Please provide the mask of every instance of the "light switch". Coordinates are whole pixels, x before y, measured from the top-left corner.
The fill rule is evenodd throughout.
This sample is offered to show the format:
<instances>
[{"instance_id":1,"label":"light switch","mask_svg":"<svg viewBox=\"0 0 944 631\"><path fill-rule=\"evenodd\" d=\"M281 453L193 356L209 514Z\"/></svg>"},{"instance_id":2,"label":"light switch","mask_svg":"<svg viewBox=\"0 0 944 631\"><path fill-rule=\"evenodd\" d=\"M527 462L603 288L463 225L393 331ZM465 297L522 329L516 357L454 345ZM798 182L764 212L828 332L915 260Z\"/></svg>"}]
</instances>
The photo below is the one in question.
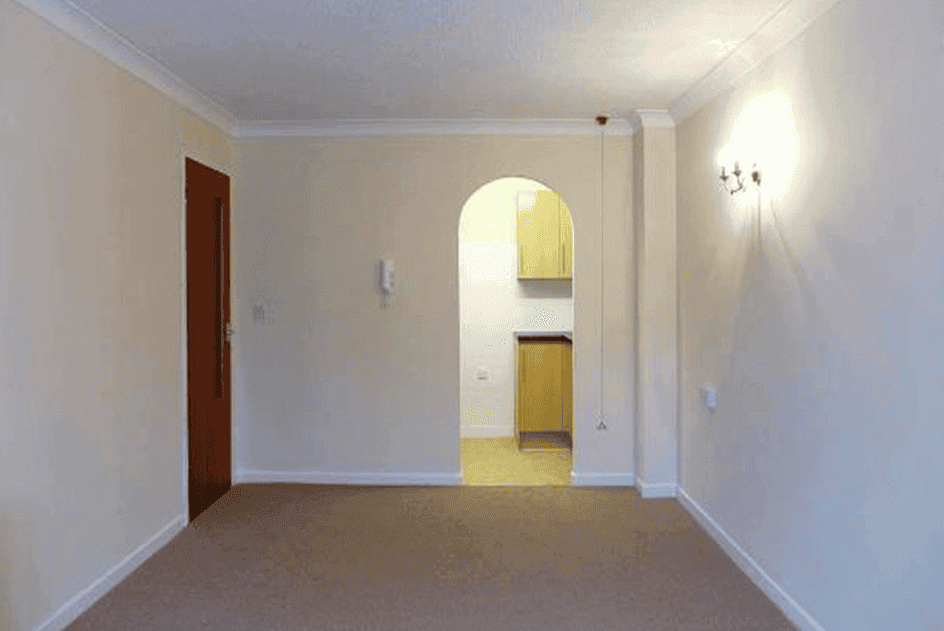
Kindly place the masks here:
<instances>
[{"instance_id":1,"label":"light switch","mask_svg":"<svg viewBox=\"0 0 944 631\"><path fill-rule=\"evenodd\" d=\"M709 410L714 411L717 409L718 403L718 392L716 386L710 383L703 385L700 391L702 402Z\"/></svg>"},{"instance_id":2,"label":"light switch","mask_svg":"<svg viewBox=\"0 0 944 631\"><path fill-rule=\"evenodd\" d=\"M251 314L253 323L259 323L268 324L271 320L271 310L264 300L253 300L251 303Z\"/></svg>"}]
</instances>

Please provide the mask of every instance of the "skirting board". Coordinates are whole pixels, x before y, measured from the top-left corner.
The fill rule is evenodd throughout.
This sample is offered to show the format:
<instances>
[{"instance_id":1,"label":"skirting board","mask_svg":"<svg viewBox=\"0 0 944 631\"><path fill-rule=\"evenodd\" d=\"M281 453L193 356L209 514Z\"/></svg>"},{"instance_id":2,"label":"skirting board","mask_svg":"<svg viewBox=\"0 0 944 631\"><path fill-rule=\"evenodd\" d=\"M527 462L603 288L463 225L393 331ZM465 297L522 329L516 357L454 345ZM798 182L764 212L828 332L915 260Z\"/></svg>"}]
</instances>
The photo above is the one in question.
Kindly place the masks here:
<instances>
[{"instance_id":1,"label":"skirting board","mask_svg":"<svg viewBox=\"0 0 944 631\"><path fill-rule=\"evenodd\" d=\"M803 631L825 631L822 626L756 563L708 514L688 493L683 487L678 489L678 501L705 530L733 561L751 580L784 614L789 620Z\"/></svg>"},{"instance_id":2,"label":"skirting board","mask_svg":"<svg viewBox=\"0 0 944 631\"><path fill-rule=\"evenodd\" d=\"M68 601L39 626L36 631L62 631L103 596L176 536L186 525L186 516L179 515L143 544L133 551L85 589Z\"/></svg>"},{"instance_id":3,"label":"skirting board","mask_svg":"<svg viewBox=\"0 0 944 631\"><path fill-rule=\"evenodd\" d=\"M461 472L424 473L370 472L315 472L299 471L291 472L269 471L237 470L233 477L233 484L250 483L289 483L392 486L456 486L462 484Z\"/></svg>"},{"instance_id":4,"label":"skirting board","mask_svg":"<svg viewBox=\"0 0 944 631\"><path fill-rule=\"evenodd\" d=\"M460 426L460 436L463 438L481 438L492 437L509 438L514 436L514 425L478 425L474 426Z\"/></svg>"},{"instance_id":5,"label":"skirting board","mask_svg":"<svg viewBox=\"0 0 944 631\"><path fill-rule=\"evenodd\" d=\"M642 497L646 499L669 498L676 498L678 489L677 484L673 483L648 483L637 477L636 485Z\"/></svg>"},{"instance_id":6,"label":"skirting board","mask_svg":"<svg viewBox=\"0 0 944 631\"><path fill-rule=\"evenodd\" d=\"M631 473L610 473L588 472L581 472L571 471L571 484L574 486L635 486L635 476Z\"/></svg>"}]
</instances>

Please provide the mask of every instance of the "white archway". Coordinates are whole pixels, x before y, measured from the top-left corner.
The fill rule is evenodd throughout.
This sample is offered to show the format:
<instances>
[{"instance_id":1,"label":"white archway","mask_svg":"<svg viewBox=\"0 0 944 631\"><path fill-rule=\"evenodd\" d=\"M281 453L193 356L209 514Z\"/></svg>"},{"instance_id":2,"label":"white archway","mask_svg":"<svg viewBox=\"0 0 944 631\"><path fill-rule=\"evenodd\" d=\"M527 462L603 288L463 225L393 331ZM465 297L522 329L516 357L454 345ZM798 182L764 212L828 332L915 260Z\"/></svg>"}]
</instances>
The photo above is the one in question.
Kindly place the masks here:
<instances>
[{"instance_id":1,"label":"white archway","mask_svg":"<svg viewBox=\"0 0 944 631\"><path fill-rule=\"evenodd\" d=\"M535 179L520 177L501 177L479 187L467 200L459 217L458 268L460 356L460 403L459 407L460 437L510 437L514 435L515 393L515 331L574 332L574 280L549 280L519 281L517 271L516 202L518 195L553 190Z\"/></svg>"}]
</instances>

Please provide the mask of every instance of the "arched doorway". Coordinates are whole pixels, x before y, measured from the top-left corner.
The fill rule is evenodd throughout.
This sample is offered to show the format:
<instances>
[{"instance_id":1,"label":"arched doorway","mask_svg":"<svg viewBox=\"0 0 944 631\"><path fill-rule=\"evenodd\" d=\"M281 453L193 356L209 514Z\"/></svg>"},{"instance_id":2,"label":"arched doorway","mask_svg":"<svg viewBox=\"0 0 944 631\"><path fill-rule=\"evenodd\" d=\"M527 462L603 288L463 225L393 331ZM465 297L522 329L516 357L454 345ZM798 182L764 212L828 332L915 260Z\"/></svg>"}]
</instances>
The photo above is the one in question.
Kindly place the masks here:
<instances>
[{"instance_id":1,"label":"arched doorway","mask_svg":"<svg viewBox=\"0 0 944 631\"><path fill-rule=\"evenodd\" d=\"M480 187L465 201L459 221L460 426L463 484L476 485L570 485L572 466L574 285L573 262L573 226L569 209L557 193L534 179L504 176Z\"/></svg>"}]
</instances>

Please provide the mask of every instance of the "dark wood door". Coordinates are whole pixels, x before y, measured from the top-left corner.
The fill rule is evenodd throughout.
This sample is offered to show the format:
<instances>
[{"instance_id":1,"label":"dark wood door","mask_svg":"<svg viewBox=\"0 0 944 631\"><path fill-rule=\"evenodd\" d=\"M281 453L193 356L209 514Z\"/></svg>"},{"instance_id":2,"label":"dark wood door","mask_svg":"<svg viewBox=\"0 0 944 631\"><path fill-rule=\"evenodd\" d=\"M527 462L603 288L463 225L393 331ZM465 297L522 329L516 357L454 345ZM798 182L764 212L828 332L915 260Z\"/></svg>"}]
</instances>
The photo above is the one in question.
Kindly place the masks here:
<instances>
[{"instance_id":1,"label":"dark wood door","mask_svg":"<svg viewBox=\"0 0 944 631\"><path fill-rule=\"evenodd\" d=\"M186 158L186 253L187 279L188 402L189 513L191 521L222 496L231 486L231 410L229 325L230 321L229 292L229 176Z\"/></svg>"}]
</instances>

